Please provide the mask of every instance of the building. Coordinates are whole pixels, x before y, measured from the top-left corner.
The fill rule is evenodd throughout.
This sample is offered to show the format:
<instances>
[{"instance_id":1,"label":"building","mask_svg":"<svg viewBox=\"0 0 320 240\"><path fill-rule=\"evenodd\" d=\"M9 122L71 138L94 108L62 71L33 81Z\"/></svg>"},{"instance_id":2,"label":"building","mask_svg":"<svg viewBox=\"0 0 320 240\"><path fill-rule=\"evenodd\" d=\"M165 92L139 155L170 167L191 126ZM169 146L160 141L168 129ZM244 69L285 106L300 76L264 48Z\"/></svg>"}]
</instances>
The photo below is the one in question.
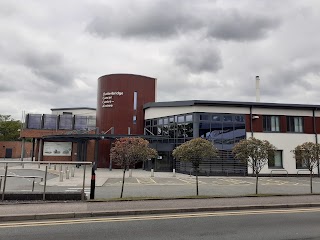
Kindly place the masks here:
<instances>
[{"instance_id":1,"label":"building","mask_svg":"<svg viewBox=\"0 0 320 240\"><path fill-rule=\"evenodd\" d=\"M74 109L53 109L51 115L27 115L25 127L21 132L21 138L30 137L37 140L33 141L35 157L44 161L48 160L95 161L99 167L114 167L109 158L111 144L115 139L127 136L140 136L150 140L151 146L158 150L159 157L145 163L143 167L147 169L153 168L157 171L170 171L174 169L179 172L190 173L191 165L174 160L171 154L173 149L179 144L196 137L202 137L212 141L219 150L220 154L218 158L205 161L200 166L201 173L209 175L247 175L252 173L252 170L232 157L232 147L241 140L252 136L261 139L270 141L277 149L274 162L263 168L261 174L298 174L308 174L303 164L297 164L291 151L298 145L308 141L317 143L320 130L320 105L283 104L252 102L204 101L194 100L188 101L156 102L156 92L157 80L146 76L127 74L113 74L103 76L98 79L98 88L96 116L93 109L81 109L86 111L76 113ZM56 154L65 152L65 157ZM319 173L318 168L314 174Z\"/></svg>"}]
</instances>

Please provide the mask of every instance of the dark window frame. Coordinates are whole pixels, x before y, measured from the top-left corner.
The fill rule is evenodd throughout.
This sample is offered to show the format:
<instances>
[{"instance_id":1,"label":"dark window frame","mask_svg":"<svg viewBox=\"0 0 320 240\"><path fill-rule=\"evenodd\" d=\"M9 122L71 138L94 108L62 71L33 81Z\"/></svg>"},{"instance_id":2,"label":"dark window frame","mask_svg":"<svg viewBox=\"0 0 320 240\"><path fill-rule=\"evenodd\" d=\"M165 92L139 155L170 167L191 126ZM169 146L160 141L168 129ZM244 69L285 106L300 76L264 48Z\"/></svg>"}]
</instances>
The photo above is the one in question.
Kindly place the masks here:
<instances>
[{"instance_id":1,"label":"dark window frame","mask_svg":"<svg viewBox=\"0 0 320 240\"><path fill-rule=\"evenodd\" d=\"M274 159L271 163L268 159L268 168L271 169L284 169L283 164L283 150L276 150L276 152L280 152L281 160L281 166L275 166L275 161ZM272 163L273 165L270 164Z\"/></svg>"},{"instance_id":2,"label":"dark window frame","mask_svg":"<svg viewBox=\"0 0 320 240\"><path fill-rule=\"evenodd\" d=\"M287 132L294 133L304 133L304 117L300 116L288 116L286 117L287 125ZM301 131L296 131L297 129L295 127L295 119L299 119L300 120L301 118L301 129L302 127ZM298 128L300 126L299 124ZM298 122L300 122L299 120Z\"/></svg>"},{"instance_id":3,"label":"dark window frame","mask_svg":"<svg viewBox=\"0 0 320 240\"><path fill-rule=\"evenodd\" d=\"M280 116L276 115L263 115L263 121L262 119L263 128L263 132L280 132L281 127L280 124L281 126L280 120ZM271 118L274 118L275 122L274 121L275 125L275 129L277 130L272 130L272 121L273 119ZM278 119L278 121L275 120ZM278 122L278 127L277 125Z\"/></svg>"}]
</instances>

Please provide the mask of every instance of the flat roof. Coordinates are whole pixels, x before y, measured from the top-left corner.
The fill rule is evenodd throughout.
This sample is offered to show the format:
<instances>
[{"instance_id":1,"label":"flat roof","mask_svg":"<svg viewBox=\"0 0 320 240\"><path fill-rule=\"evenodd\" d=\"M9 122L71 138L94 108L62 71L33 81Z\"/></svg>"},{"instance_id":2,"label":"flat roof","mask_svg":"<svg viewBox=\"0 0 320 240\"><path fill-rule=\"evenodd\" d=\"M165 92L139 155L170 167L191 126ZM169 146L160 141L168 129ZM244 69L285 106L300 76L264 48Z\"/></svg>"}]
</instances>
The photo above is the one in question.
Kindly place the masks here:
<instances>
[{"instance_id":1,"label":"flat roof","mask_svg":"<svg viewBox=\"0 0 320 240\"><path fill-rule=\"evenodd\" d=\"M90 110L96 110L96 108L86 107L76 107L72 108L51 108L51 111L60 110L79 110L83 109Z\"/></svg>"},{"instance_id":2,"label":"flat roof","mask_svg":"<svg viewBox=\"0 0 320 240\"><path fill-rule=\"evenodd\" d=\"M298 104L276 103L254 102L246 102L224 101L217 101L197 100L188 100L184 101L180 101L160 102L151 102L144 104L143 108L146 109L150 108L163 107L172 107L195 106L216 106L239 107L250 107L271 108L299 109L303 109L314 110L312 109L320 110L320 105Z\"/></svg>"}]
</instances>

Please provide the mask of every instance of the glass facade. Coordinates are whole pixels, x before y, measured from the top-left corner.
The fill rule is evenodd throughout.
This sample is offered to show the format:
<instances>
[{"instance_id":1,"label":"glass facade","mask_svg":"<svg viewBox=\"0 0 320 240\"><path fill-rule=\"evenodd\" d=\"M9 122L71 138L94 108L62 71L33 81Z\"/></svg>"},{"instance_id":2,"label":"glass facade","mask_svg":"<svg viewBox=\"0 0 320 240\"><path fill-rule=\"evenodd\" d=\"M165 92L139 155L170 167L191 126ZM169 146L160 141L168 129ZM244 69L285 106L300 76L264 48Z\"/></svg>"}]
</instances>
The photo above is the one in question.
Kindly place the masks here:
<instances>
[{"instance_id":1,"label":"glass facade","mask_svg":"<svg viewBox=\"0 0 320 240\"><path fill-rule=\"evenodd\" d=\"M205 113L189 113L187 114L169 116L146 120L145 123L146 135L153 135L161 137L161 138L151 141L151 143L158 143L154 146L159 151L161 144L171 144L171 149L167 151L170 152L177 146L187 141L197 137L201 137L211 141L219 149L219 157L205 160L200 166L200 174L211 175L227 175L231 174L238 175L247 175L247 166L234 159L232 153L233 146L241 140L246 138L245 121L245 115L229 114ZM191 173L192 169L192 164L173 160L172 155L167 163L167 164L175 168L177 172ZM166 154L166 159L168 159L169 154Z\"/></svg>"}]
</instances>

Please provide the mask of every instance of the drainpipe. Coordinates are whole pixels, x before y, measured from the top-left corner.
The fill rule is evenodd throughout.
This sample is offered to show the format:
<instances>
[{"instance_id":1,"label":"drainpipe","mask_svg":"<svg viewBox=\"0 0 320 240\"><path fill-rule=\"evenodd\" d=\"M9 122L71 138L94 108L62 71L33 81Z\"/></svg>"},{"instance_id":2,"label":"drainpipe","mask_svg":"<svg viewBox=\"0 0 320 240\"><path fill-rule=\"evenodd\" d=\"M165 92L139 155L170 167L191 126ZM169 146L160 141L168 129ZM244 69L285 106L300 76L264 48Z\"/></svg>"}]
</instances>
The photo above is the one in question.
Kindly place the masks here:
<instances>
[{"instance_id":1,"label":"drainpipe","mask_svg":"<svg viewBox=\"0 0 320 240\"><path fill-rule=\"evenodd\" d=\"M250 106L250 123L251 137L253 137L253 128L252 123L253 125L253 121L252 116L253 118L252 111L252 106Z\"/></svg>"},{"instance_id":2,"label":"drainpipe","mask_svg":"<svg viewBox=\"0 0 320 240\"><path fill-rule=\"evenodd\" d=\"M313 129L314 131L316 144L318 144L317 131L316 127L316 123L315 110L317 110L317 108L313 109ZM320 171L319 162L319 158L317 164L318 170L317 168L318 172L318 177L320 177L320 173L319 169Z\"/></svg>"}]
</instances>

